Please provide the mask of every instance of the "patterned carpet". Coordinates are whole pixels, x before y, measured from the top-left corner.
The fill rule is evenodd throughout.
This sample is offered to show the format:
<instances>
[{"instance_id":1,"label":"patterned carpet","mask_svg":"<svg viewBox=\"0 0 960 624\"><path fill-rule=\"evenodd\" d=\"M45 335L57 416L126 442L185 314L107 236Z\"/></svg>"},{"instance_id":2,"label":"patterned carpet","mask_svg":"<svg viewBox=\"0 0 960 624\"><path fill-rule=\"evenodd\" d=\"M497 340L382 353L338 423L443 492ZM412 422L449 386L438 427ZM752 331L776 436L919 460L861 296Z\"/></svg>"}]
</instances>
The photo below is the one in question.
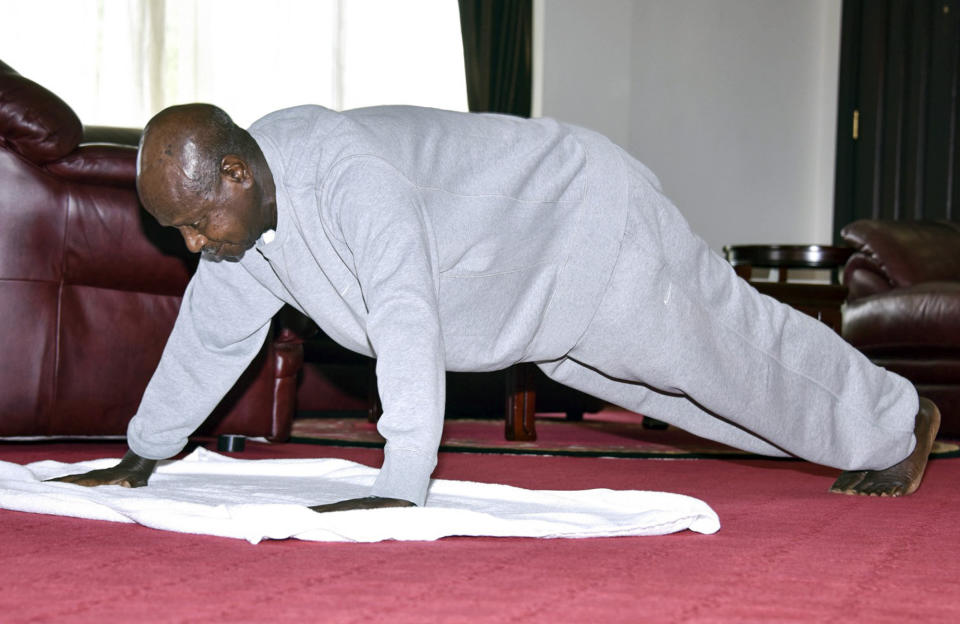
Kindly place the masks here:
<instances>
[{"instance_id":1,"label":"patterned carpet","mask_svg":"<svg viewBox=\"0 0 960 624\"><path fill-rule=\"evenodd\" d=\"M641 417L630 413L605 411L598 414L589 415L581 421L569 421L557 415L538 415L536 425L538 437L536 441L520 442L504 440L504 421L487 419L448 419L445 424L440 450L450 452L577 456L667 459L761 459L761 457L701 438L674 428L655 430L644 428ZM376 432L376 426L363 417L301 417L294 421L291 441L332 446L363 447L382 447L385 440ZM938 441L933 452L934 457L960 457L960 446L953 442Z\"/></svg>"}]
</instances>

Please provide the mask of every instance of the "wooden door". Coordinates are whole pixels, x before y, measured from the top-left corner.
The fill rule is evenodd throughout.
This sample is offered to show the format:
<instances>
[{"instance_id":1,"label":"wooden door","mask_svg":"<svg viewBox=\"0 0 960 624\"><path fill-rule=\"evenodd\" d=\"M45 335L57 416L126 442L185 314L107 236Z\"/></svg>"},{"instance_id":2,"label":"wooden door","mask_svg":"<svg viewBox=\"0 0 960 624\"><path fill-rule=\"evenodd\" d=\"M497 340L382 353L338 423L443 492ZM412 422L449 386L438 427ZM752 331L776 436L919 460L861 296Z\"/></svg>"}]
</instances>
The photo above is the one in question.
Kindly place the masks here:
<instances>
[{"instance_id":1,"label":"wooden door","mask_svg":"<svg viewBox=\"0 0 960 624\"><path fill-rule=\"evenodd\" d=\"M960 143L958 81L960 73L960 0L844 0L842 28L835 203L835 237L844 225L859 218L960 220Z\"/></svg>"}]
</instances>

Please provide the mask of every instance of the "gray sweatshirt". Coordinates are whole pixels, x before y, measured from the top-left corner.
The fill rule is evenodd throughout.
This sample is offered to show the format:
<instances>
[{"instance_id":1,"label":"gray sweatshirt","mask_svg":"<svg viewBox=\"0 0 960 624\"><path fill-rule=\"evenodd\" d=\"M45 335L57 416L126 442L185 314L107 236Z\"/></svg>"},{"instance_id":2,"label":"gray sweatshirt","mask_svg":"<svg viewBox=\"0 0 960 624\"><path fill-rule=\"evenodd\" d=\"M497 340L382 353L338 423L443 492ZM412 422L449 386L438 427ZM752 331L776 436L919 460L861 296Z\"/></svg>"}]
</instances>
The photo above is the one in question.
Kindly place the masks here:
<instances>
[{"instance_id":1,"label":"gray sweatshirt","mask_svg":"<svg viewBox=\"0 0 960 624\"><path fill-rule=\"evenodd\" d=\"M376 370L383 411L377 428L387 441L383 465L371 494L424 503L437 455L444 414L444 371L490 371L526 361L559 359L574 345L589 323L615 262L623 234L627 203L627 175L622 151L599 134L546 119L529 120L497 115L459 113L412 107L378 107L338 113L318 106L302 106L268 114L249 129L265 156L277 186L277 229L271 241L266 235L238 263L202 260L184 295L179 315L155 373L128 428L129 448L142 457L160 459L177 454L251 361L269 333L271 318L285 302L312 318L330 337L348 349L378 358Z\"/></svg>"}]
</instances>

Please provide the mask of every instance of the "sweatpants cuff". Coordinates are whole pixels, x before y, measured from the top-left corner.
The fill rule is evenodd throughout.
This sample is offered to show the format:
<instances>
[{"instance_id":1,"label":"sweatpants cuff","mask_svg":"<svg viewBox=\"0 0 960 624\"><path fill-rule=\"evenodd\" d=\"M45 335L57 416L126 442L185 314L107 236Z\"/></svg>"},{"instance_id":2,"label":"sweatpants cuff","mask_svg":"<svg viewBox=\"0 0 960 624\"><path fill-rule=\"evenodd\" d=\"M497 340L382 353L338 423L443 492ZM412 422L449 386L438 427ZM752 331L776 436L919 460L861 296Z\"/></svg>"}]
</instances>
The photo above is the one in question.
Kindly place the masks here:
<instances>
[{"instance_id":1,"label":"sweatpants cuff","mask_svg":"<svg viewBox=\"0 0 960 624\"><path fill-rule=\"evenodd\" d=\"M436 465L436 454L426 454L410 449L395 448L388 443L385 449L384 463L370 493L374 496L407 500L421 507L425 504L431 475Z\"/></svg>"}]
</instances>

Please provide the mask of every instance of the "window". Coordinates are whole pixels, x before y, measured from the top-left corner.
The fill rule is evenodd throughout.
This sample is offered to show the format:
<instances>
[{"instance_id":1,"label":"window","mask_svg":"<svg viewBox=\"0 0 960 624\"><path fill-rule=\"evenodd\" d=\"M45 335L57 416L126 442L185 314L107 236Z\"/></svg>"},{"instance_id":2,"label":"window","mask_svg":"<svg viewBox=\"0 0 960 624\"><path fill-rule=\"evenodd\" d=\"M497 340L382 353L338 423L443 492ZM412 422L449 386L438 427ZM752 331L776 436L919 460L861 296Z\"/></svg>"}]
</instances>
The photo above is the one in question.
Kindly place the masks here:
<instances>
[{"instance_id":1,"label":"window","mask_svg":"<svg viewBox=\"0 0 960 624\"><path fill-rule=\"evenodd\" d=\"M8 26L0 43L0 60L63 97L88 125L142 126L156 111L173 104L200 101L211 102L227 110L238 124L245 127L267 112L295 104L316 103L338 110L379 104L413 104L458 110L468 110L457 0L273 0L233 0L229 2L203 0L0 0L0 9Z\"/></svg>"}]
</instances>

